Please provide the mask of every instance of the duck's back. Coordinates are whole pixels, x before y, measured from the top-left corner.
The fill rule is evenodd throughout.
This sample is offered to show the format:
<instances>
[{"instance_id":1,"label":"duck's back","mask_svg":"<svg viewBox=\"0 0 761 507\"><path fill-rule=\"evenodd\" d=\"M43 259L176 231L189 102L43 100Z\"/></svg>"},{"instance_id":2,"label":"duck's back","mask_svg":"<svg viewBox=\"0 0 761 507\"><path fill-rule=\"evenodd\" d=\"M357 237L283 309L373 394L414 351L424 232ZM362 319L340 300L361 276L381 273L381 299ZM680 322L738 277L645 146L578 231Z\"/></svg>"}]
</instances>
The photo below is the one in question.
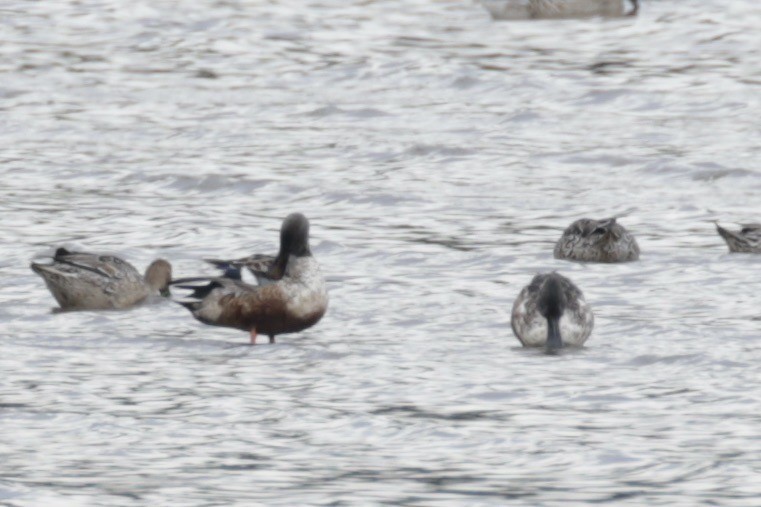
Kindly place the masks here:
<instances>
[{"instance_id":1,"label":"duck's back","mask_svg":"<svg viewBox=\"0 0 761 507\"><path fill-rule=\"evenodd\" d=\"M529 9L532 17L548 19L555 18L579 18L599 16L610 17L623 16L624 12L623 4L623 0L534 0L530 2Z\"/></svg>"},{"instance_id":2,"label":"duck's back","mask_svg":"<svg viewBox=\"0 0 761 507\"><path fill-rule=\"evenodd\" d=\"M321 319L327 309L328 303L328 296L326 284L319 264L313 256L291 257L288 264L287 275L283 281L283 290L286 296L288 312L294 318L304 322L305 328L313 325Z\"/></svg>"},{"instance_id":3,"label":"duck's back","mask_svg":"<svg viewBox=\"0 0 761 507\"><path fill-rule=\"evenodd\" d=\"M495 19L549 19L582 18L599 16L606 17L619 17L625 14L623 0L494 0L487 0L483 2Z\"/></svg>"},{"instance_id":4,"label":"duck's back","mask_svg":"<svg viewBox=\"0 0 761 507\"><path fill-rule=\"evenodd\" d=\"M117 257L78 252L69 252L58 250L51 264L32 264L32 269L44 279L50 291L63 309L123 309L138 303L151 294L141 275L132 265Z\"/></svg>"}]
</instances>

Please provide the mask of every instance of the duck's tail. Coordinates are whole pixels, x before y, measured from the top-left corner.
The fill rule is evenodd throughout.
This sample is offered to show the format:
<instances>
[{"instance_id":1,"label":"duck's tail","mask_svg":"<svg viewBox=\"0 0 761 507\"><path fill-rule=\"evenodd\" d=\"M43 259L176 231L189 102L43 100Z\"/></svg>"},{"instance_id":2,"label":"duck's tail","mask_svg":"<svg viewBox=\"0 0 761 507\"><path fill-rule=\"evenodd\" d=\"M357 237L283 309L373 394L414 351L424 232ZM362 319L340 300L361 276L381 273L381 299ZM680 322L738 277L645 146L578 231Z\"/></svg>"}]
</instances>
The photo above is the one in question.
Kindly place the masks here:
<instances>
[{"instance_id":1,"label":"duck's tail","mask_svg":"<svg viewBox=\"0 0 761 507\"><path fill-rule=\"evenodd\" d=\"M170 285L174 288L178 289L182 292L179 295L175 290L171 301L184 307L194 314L200 309L203 303L203 299L210 294L215 287L213 282L206 278L185 278L174 280Z\"/></svg>"},{"instance_id":2,"label":"duck's tail","mask_svg":"<svg viewBox=\"0 0 761 507\"><path fill-rule=\"evenodd\" d=\"M543 285L539 296L538 307L539 311L547 320L547 333L546 349L553 350L563 347L562 337L560 331L560 319L564 311L567 304L567 300L560 277L555 273L551 273Z\"/></svg>"},{"instance_id":3,"label":"duck's tail","mask_svg":"<svg viewBox=\"0 0 761 507\"><path fill-rule=\"evenodd\" d=\"M730 252L742 252L747 251L750 247L749 241L740 234L731 231L720 226L717 220L715 223L718 233L726 242Z\"/></svg>"},{"instance_id":4,"label":"duck's tail","mask_svg":"<svg viewBox=\"0 0 761 507\"><path fill-rule=\"evenodd\" d=\"M45 279L59 278L67 275L56 268L54 264L43 264L32 262L29 267L36 273Z\"/></svg>"},{"instance_id":5,"label":"duck's tail","mask_svg":"<svg viewBox=\"0 0 761 507\"><path fill-rule=\"evenodd\" d=\"M174 301L187 307L187 303L196 303L207 296L216 288L222 287L222 284L217 281L212 277L191 277L187 278L182 278L173 280L170 285L177 288L192 291L191 293L182 296L182 300L174 300ZM191 299L194 301L183 301L186 299Z\"/></svg>"},{"instance_id":6,"label":"duck's tail","mask_svg":"<svg viewBox=\"0 0 761 507\"><path fill-rule=\"evenodd\" d=\"M541 314L546 318L555 317L559 319L565 309L567 301L559 275L555 273L551 273L543 285L539 296L538 307Z\"/></svg>"}]
</instances>

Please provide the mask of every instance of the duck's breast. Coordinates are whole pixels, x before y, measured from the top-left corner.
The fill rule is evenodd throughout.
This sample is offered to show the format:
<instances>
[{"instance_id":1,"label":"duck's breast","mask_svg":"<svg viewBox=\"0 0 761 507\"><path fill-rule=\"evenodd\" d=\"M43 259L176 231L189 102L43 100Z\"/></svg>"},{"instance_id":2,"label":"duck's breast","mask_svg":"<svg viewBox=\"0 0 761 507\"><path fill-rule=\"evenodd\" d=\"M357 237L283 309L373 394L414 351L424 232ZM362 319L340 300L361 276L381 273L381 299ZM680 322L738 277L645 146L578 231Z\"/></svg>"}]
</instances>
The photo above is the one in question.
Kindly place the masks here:
<instances>
[{"instance_id":1,"label":"duck's breast","mask_svg":"<svg viewBox=\"0 0 761 507\"><path fill-rule=\"evenodd\" d=\"M326 284L320 266L312 256L306 257L292 257L288 262L287 277L284 281L283 286L287 301L287 311L292 318L306 321L319 320L326 311L328 304L328 296Z\"/></svg>"}]
</instances>

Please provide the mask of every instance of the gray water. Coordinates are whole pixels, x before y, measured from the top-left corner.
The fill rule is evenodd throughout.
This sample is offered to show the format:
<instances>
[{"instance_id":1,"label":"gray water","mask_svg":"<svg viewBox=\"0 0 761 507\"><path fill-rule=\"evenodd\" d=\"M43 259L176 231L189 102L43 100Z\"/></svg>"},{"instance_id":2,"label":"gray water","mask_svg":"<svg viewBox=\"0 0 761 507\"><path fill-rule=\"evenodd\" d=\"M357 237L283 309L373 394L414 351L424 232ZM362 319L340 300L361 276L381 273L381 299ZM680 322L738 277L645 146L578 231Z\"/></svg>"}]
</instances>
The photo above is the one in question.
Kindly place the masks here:
<instances>
[{"instance_id":1,"label":"gray water","mask_svg":"<svg viewBox=\"0 0 761 507\"><path fill-rule=\"evenodd\" d=\"M758 506L761 493L760 256L729 254L711 221L760 221L761 7L756 0L647 0L638 19L495 23L480 5L464 0L343 0L7 2L0 7L0 504L8 506L451 505L657 505ZM27 264L60 245L120 254L142 270L155 256L171 260L177 277L213 273L200 258L275 252L281 218L299 209L312 219L312 249L328 275L331 306L322 323L300 334L280 336L277 345L246 346L246 333L199 324L181 307L168 302L124 312L52 313L56 302ZM508 325L512 300L535 272L557 269L577 282L596 312L596 327L585 349L553 356L520 348ZM637 236L643 254L640 262L622 265L581 265L552 259L552 245L571 220L615 215Z\"/></svg>"}]
</instances>

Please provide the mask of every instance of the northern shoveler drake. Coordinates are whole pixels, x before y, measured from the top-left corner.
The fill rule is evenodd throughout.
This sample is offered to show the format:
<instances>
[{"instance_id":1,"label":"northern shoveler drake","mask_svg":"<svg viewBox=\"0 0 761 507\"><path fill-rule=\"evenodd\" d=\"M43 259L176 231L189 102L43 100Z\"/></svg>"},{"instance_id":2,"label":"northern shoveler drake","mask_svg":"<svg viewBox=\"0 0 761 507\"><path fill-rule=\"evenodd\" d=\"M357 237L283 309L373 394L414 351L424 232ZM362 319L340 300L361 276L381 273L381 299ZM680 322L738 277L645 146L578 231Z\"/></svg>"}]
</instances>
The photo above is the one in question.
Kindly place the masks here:
<instances>
[{"instance_id":1,"label":"northern shoveler drake","mask_svg":"<svg viewBox=\"0 0 761 507\"><path fill-rule=\"evenodd\" d=\"M206 324L234 328L249 332L251 343L255 344L258 333L268 335L270 343L275 343L275 335L299 332L316 324L325 314L328 304L328 296L325 282L319 265L312 255L309 245L309 222L303 214L293 213L284 219L280 233L280 250L275 257L257 255L235 260L208 260L226 272L224 277L197 277L176 280L171 284L194 291L188 297L189 301L177 301L191 311L196 319ZM258 285L247 284L240 279L240 271L243 267L251 270L259 281Z\"/></svg>"},{"instance_id":2,"label":"northern shoveler drake","mask_svg":"<svg viewBox=\"0 0 761 507\"><path fill-rule=\"evenodd\" d=\"M494 19L518 20L523 19L561 19L595 17L594 16L609 17L634 16L639 12L639 0L628 0L632 6L631 11L625 12L624 0L482 0L482 3Z\"/></svg>"},{"instance_id":3,"label":"northern shoveler drake","mask_svg":"<svg viewBox=\"0 0 761 507\"><path fill-rule=\"evenodd\" d=\"M598 262L609 263L635 261L639 259L640 250L634 237L621 225L617 223L616 217L602 220L585 219L574 221L563 233L554 248L554 258L561 259L588 262Z\"/></svg>"},{"instance_id":4,"label":"northern shoveler drake","mask_svg":"<svg viewBox=\"0 0 761 507\"><path fill-rule=\"evenodd\" d=\"M172 272L171 266L166 260L160 259L153 261L147 269L144 278L131 264L116 256L70 251L58 247L50 264L31 263L31 269L43 278L48 288L63 310L85 310L124 309L142 302L151 295L168 296Z\"/></svg>"},{"instance_id":5,"label":"northern shoveler drake","mask_svg":"<svg viewBox=\"0 0 761 507\"><path fill-rule=\"evenodd\" d=\"M737 253L761 253L761 224L743 224L740 230L736 232L730 231L720 226L717 221L716 226L718 232L728 245L730 252Z\"/></svg>"},{"instance_id":6,"label":"northern shoveler drake","mask_svg":"<svg viewBox=\"0 0 761 507\"><path fill-rule=\"evenodd\" d=\"M524 347L537 347L544 346L548 349L555 349L567 346L582 346L591 334L594 324L594 316L580 289L567 278L555 272L546 274L537 274L528 286L524 287L519 294L513 306L511 318L511 325L514 333Z\"/></svg>"}]
</instances>

